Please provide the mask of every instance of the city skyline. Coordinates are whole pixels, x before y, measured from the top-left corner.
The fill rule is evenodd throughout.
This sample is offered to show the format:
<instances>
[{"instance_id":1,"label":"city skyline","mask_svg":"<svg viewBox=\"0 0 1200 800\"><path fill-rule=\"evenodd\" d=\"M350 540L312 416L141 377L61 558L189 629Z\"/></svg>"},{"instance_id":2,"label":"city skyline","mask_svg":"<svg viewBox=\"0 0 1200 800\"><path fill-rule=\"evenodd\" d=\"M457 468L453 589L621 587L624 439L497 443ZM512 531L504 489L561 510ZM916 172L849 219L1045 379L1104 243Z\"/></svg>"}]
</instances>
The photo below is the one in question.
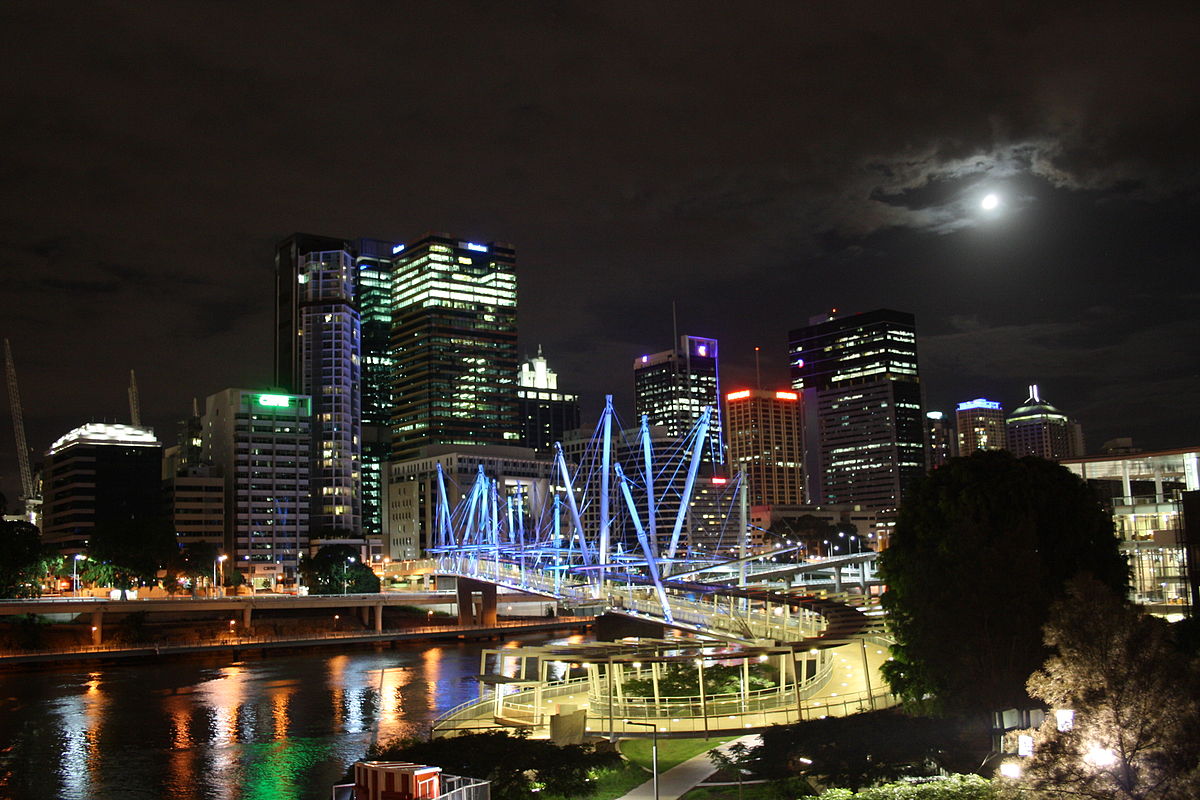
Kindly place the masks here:
<instances>
[{"instance_id":1,"label":"city skyline","mask_svg":"<svg viewBox=\"0 0 1200 800\"><path fill-rule=\"evenodd\" d=\"M520 359L544 343L566 388L580 397L586 425L611 392L623 414L633 407L628 359L670 347L675 329L721 340L725 388L754 387L757 345L764 386L786 381L786 333L822 311L898 308L916 315L927 409L949 411L967 397L996 397L1015 408L1025 385L1040 382L1058 406L1083 423L1090 449L1124 434L1148 450L1200 442L1200 322L1195 215L1197 106L1188 84L1197 16L1186 7L879 9L865 19L838 9L811 9L789 16L748 8L737 22L703 7L681 21L650 7L633 17L604 9L413 9L369 18L359 6L278 14L267 5L226 18L215 10L105 9L80 4L69 21L32 5L3 12L24 34L6 54L11 197L0 223L0 260L9 302L2 334L12 340L31 446L37 458L54 438L92 419L126 421L125 372L137 369L144 418L166 441L192 401L233 386L271 385L272 254L275 243L297 230L411 240L425 230L453 230L475 241L510 240L520 252ZM386 44L396 30L454 31L463 49L432 74L414 68L439 53L436 36L395 51ZM0 488L15 502L16 457L8 424L0 438ZM390 52L390 60L346 56L323 72L297 55L314 47L350 53ZM708 53L754 52L723 64ZM379 99L365 116L357 109L364 93Z\"/></svg>"}]
</instances>

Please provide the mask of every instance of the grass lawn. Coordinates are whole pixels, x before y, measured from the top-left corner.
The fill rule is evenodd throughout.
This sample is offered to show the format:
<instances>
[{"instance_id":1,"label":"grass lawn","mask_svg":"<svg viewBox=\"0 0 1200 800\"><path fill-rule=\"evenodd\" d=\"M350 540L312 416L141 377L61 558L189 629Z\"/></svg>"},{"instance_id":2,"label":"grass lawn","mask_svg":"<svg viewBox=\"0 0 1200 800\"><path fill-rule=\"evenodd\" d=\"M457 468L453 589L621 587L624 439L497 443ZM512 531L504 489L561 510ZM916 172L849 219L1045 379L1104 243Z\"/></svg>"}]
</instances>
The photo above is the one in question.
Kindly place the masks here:
<instances>
[{"instance_id":1,"label":"grass lawn","mask_svg":"<svg viewBox=\"0 0 1200 800\"><path fill-rule=\"evenodd\" d=\"M620 768L601 772L596 776L595 793L588 796L587 800L615 800L649 780L649 774L638 765L631 763L626 763ZM541 800L564 800L566 799L546 794Z\"/></svg>"},{"instance_id":2,"label":"grass lawn","mask_svg":"<svg viewBox=\"0 0 1200 800\"><path fill-rule=\"evenodd\" d=\"M708 751L737 737L716 737L711 739L696 738L678 739L659 739L658 746L659 774L695 756ZM620 751L625 758L649 771L652 763L652 739L627 739L620 742Z\"/></svg>"}]
</instances>

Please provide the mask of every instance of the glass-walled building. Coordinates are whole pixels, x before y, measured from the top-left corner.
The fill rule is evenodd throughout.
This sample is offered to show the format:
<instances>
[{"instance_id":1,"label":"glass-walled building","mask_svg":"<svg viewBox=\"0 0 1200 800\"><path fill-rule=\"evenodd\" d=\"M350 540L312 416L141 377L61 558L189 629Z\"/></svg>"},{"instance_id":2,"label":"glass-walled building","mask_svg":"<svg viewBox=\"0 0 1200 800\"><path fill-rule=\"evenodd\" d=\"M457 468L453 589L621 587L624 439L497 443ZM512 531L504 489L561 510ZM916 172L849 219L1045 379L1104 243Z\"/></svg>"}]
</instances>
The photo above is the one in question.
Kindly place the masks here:
<instances>
[{"instance_id":1,"label":"glass-walled building","mask_svg":"<svg viewBox=\"0 0 1200 800\"><path fill-rule=\"evenodd\" d=\"M393 362L392 458L399 461L417 456L425 445L514 445L519 438L516 380L518 367L516 306L517 302L516 254L512 246L501 242L476 243L441 234L428 234L398 250L392 264L391 355Z\"/></svg>"},{"instance_id":2,"label":"glass-walled building","mask_svg":"<svg viewBox=\"0 0 1200 800\"><path fill-rule=\"evenodd\" d=\"M1195 602L1195 559L1189 557L1183 506L1183 493L1200 489L1200 448L1183 449L1063 460L1063 465L1097 487L1110 508L1123 552L1131 565L1132 599L1150 607L1153 612L1165 614L1182 613Z\"/></svg>"}]
</instances>

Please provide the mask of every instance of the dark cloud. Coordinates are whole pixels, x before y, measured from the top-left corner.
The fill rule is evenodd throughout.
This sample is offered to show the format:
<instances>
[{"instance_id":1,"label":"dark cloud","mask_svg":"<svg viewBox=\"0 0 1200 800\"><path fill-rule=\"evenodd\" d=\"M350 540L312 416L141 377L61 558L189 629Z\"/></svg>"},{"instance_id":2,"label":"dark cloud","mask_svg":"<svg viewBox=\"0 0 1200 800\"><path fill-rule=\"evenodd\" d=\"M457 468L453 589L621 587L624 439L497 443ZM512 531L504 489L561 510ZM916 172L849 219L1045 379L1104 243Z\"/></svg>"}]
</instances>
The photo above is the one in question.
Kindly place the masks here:
<instances>
[{"instance_id":1,"label":"dark cloud","mask_svg":"<svg viewBox=\"0 0 1200 800\"><path fill-rule=\"evenodd\" d=\"M18 351L33 441L42 444L83 418L124 415L124 369L138 367L144 408L161 426L185 411L193 395L270 380L271 242L295 230L404 239L431 228L511 241L520 249L522 347L544 344L565 385L583 390L594 408L606 391L628 401L632 356L668 346L675 300L680 330L721 336L729 382L753 380L753 347L761 344L764 381L785 381L786 333L823 309L891 306L915 311L926 345L928 394L941 405L994 390L1019 403L1022 358L1046 378L1063 375L1062 405L1099 429L1139 428L1150 445L1170 445L1200 434L1185 418L1195 351L1179 350L1170 362L1147 357L1161 337L1185 337L1198 313L1176 303L1157 319L1144 309L1198 290L1196 251L1198 15L1192 3L712 4L478 3L13 3L0 8L9 41L0 54L5 200L0 213L0 271L9 306L3 332ZM979 215L978 198L987 190L1004 194L1003 214ZM1122 390L1133 379L1157 387L1149 396ZM959 368L973 359L995 371Z\"/></svg>"}]
</instances>

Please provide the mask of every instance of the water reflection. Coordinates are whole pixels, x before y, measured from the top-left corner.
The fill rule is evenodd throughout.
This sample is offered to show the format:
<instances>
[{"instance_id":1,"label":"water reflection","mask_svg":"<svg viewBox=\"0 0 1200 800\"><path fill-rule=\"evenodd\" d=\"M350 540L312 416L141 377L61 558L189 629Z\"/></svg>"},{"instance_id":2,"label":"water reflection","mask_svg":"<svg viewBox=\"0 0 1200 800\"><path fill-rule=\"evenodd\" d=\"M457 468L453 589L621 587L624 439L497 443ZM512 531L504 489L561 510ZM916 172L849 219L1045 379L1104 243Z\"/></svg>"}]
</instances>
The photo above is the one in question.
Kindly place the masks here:
<instances>
[{"instance_id":1,"label":"water reflection","mask_svg":"<svg viewBox=\"0 0 1200 800\"><path fill-rule=\"evenodd\" d=\"M213 800L252 798L295 800L328 797L329 788L373 741L426 734L435 716L478 695L479 658L485 643L457 643L434 647L415 645L388 650L282 656L242 662L190 661L116 665L97 670L64 669L0 676L0 796L20 800L27 798ZM518 659L506 657L506 672L516 669Z\"/></svg>"}]
</instances>

